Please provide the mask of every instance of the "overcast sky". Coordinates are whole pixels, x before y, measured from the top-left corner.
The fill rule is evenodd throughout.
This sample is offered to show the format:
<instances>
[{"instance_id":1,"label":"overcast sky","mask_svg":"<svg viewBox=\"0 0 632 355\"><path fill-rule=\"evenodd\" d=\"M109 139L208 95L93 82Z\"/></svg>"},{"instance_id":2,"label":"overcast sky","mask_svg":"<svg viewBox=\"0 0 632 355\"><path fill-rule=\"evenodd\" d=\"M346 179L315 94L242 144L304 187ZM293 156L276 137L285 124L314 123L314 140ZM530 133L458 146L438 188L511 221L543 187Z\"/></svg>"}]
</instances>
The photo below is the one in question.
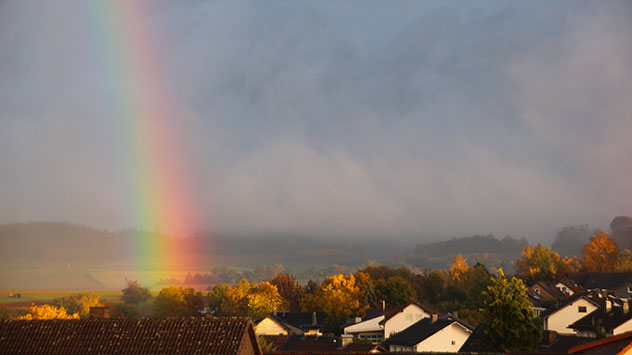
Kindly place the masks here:
<instances>
[{"instance_id":1,"label":"overcast sky","mask_svg":"<svg viewBox=\"0 0 632 355\"><path fill-rule=\"evenodd\" d=\"M189 177L197 228L226 232L298 232L356 237L382 235L431 239L490 233L550 241L560 227L576 223L606 228L613 216L632 213L632 4L627 1L558 2L426 1L164 1L149 2L135 17L135 31L151 33L161 67L160 81L168 90L178 114L173 119L181 137L182 173ZM15 1L0 1L0 223L39 220L72 222L113 229L137 226L127 212L131 193L125 182L124 150L118 138L110 91L102 84L116 74L107 70L94 9L75 1Z\"/></svg>"}]
</instances>

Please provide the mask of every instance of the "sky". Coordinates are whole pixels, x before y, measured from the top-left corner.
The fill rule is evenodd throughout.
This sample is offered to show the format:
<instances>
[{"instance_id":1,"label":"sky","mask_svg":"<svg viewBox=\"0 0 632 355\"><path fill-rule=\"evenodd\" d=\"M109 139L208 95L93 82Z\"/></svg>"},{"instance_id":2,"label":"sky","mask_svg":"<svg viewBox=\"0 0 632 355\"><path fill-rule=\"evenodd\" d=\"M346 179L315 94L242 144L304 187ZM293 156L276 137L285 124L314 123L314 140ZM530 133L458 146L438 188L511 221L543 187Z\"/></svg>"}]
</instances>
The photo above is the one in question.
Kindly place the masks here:
<instances>
[{"instance_id":1,"label":"sky","mask_svg":"<svg viewBox=\"0 0 632 355\"><path fill-rule=\"evenodd\" d=\"M123 41L129 33L144 33L159 68L152 79L167 92L173 109L169 125L177 130L177 150L179 174L186 177L189 209L194 215L191 230L239 233L294 233L358 238L380 236L428 240L489 233L549 242L563 226L581 224L605 229L613 217L632 213L632 3L625 1L560 1L556 2L432 1L149 1L137 8L131 29L118 29L119 22L99 12L96 2L8 0L0 2L0 222L61 221L112 229L140 226L128 210L135 193L129 185L131 148L120 137L129 133L111 105L133 79L112 71L107 58L129 55L103 40ZM101 25L108 21L111 34Z\"/></svg>"}]
</instances>

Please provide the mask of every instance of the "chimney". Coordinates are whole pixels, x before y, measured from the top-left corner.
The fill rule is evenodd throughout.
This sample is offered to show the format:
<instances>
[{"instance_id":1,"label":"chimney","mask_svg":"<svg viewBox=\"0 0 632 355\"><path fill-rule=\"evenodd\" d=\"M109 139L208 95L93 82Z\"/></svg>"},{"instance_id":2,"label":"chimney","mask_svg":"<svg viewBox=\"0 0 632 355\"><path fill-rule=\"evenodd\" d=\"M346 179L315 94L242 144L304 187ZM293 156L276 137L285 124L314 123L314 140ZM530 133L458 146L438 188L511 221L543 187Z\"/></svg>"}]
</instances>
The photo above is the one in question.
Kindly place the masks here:
<instances>
[{"instance_id":1,"label":"chimney","mask_svg":"<svg viewBox=\"0 0 632 355\"><path fill-rule=\"evenodd\" d=\"M629 312L629 302L627 299L623 301L622 306L622 310L623 314L628 314Z\"/></svg>"},{"instance_id":2,"label":"chimney","mask_svg":"<svg viewBox=\"0 0 632 355\"><path fill-rule=\"evenodd\" d=\"M317 316L316 312L313 312L312 315L312 325L315 325L313 326L317 325Z\"/></svg>"},{"instance_id":3,"label":"chimney","mask_svg":"<svg viewBox=\"0 0 632 355\"><path fill-rule=\"evenodd\" d=\"M385 309L385 300L382 300L382 310L384 313Z\"/></svg>"},{"instance_id":4,"label":"chimney","mask_svg":"<svg viewBox=\"0 0 632 355\"><path fill-rule=\"evenodd\" d=\"M606 314L610 312L612 308L612 301L611 303L610 299L606 298L604 304L604 310L603 310Z\"/></svg>"},{"instance_id":5,"label":"chimney","mask_svg":"<svg viewBox=\"0 0 632 355\"><path fill-rule=\"evenodd\" d=\"M99 307L90 307L89 310L89 319L106 319L110 318L109 309L110 308L101 306Z\"/></svg>"},{"instance_id":6,"label":"chimney","mask_svg":"<svg viewBox=\"0 0 632 355\"><path fill-rule=\"evenodd\" d=\"M340 338L339 349L343 349L353 342L353 335L349 334L342 334Z\"/></svg>"},{"instance_id":7,"label":"chimney","mask_svg":"<svg viewBox=\"0 0 632 355\"><path fill-rule=\"evenodd\" d=\"M362 319L361 317L355 317L354 323L359 323L363 320Z\"/></svg>"},{"instance_id":8,"label":"chimney","mask_svg":"<svg viewBox=\"0 0 632 355\"><path fill-rule=\"evenodd\" d=\"M438 319L438 315L433 313L432 315L431 313L431 324L436 322Z\"/></svg>"},{"instance_id":9,"label":"chimney","mask_svg":"<svg viewBox=\"0 0 632 355\"><path fill-rule=\"evenodd\" d=\"M274 317L275 316L276 317L277 316L277 312L276 308L274 308L272 313Z\"/></svg>"},{"instance_id":10,"label":"chimney","mask_svg":"<svg viewBox=\"0 0 632 355\"><path fill-rule=\"evenodd\" d=\"M459 319L458 311L454 311L452 312L453 318L454 320Z\"/></svg>"}]
</instances>

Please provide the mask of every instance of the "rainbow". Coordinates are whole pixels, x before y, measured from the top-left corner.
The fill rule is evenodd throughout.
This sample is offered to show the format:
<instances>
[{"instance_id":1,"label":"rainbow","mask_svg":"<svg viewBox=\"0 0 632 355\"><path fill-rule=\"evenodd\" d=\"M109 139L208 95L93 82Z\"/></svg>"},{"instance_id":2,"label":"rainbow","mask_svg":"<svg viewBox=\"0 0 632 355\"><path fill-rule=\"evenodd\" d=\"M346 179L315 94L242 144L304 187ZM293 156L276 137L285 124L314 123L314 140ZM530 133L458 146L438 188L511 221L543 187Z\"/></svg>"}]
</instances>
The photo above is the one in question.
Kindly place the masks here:
<instances>
[{"instance_id":1,"label":"rainbow","mask_svg":"<svg viewBox=\"0 0 632 355\"><path fill-rule=\"evenodd\" d=\"M160 61L163 56L159 51L156 30L148 26L144 16L152 12L148 1L108 0L104 1L81 2L89 14L90 26L95 29L96 39L94 45L99 67L103 69L103 83L111 109L112 120L117 132L119 155L126 157L121 170L123 184L126 188L127 206L126 214L136 228L153 233L139 233L133 243L138 267L175 271L190 268L192 261L189 255L184 255L177 243L183 239L170 236L186 236L190 234L195 223L193 211L191 183L187 170L189 166L178 122L179 113L178 104L170 92L166 80L167 76Z\"/></svg>"}]
</instances>

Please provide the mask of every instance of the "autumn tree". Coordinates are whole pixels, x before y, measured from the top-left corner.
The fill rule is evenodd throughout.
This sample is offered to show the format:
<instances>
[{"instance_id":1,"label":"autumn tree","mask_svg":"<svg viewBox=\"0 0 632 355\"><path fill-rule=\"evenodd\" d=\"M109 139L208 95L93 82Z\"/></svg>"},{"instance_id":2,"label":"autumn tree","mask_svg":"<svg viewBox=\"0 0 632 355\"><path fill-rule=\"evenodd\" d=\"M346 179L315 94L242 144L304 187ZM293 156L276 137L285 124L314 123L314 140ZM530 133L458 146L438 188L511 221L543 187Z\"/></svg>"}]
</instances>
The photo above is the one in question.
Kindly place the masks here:
<instances>
[{"instance_id":1,"label":"autumn tree","mask_svg":"<svg viewBox=\"0 0 632 355\"><path fill-rule=\"evenodd\" d=\"M536 322L536 318L534 314L526 292L527 288L521 279L513 277L508 281L500 271L500 278L492 280L491 284L484 293L484 302L482 306L483 318L486 325L483 332L485 336L481 345L485 350L494 352L517 351L535 351L541 336L541 331Z\"/></svg>"},{"instance_id":2,"label":"autumn tree","mask_svg":"<svg viewBox=\"0 0 632 355\"><path fill-rule=\"evenodd\" d=\"M194 288L172 287L168 287L162 289L156 298L153 305L153 315L158 318L171 317L200 316L199 310L203 308L205 303L204 298L200 292L195 292Z\"/></svg>"},{"instance_id":3,"label":"autumn tree","mask_svg":"<svg viewBox=\"0 0 632 355\"><path fill-rule=\"evenodd\" d=\"M277 287L278 292L285 302L281 305L282 309L292 312L296 312L300 311L300 299L303 293L303 287L297 283L292 275L286 274L278 274L277 276L270 280L271 284Z\"/></svg>"},{"instance_id":4,"label":"autumn tree","mask_svg":"<svg viewBox=\"0 0 632 355\"><path fill-rule=\"evenodd\" d=\"M46 319L79 319L79 313L68 314L66 310L62 307L57 307L50 305L43 305L41 306L34 306L30 307L25 315L17 318L23 320Z\"/></svg>"},{"instance_id":5,"label":"autumn tree","mask_svg":"<svg viewBox=\"0 0 632 355\"><path fill-rule=\"evenodd\" d=\"M246 297L248 306L248 314L251 318L256 319L261 318L275 310L279 309L284 302L278 291L277 287L269 282L261 282L250 289Z\"/></svg>"},{"instance_id":6,"label":"autumn tree","mask_svg":"<svg viewBox=\"0 0 632 355\"><path fill-rule=\"evenodd\" d=\"M126 280L128 286L122 290L122 294L121 298L124 303L131 305L136 305L140 307L141 304L151 299L151 293L149 288L144 287L137 281Z\"/></svg>"},{"instance_id":7,"label":"autumn tree","mask_svg":"<svg viewBox=\"0 0 632 355\"><path fill-rule=\"evenodd\" d=\"M582 254L584 258L583 263L584 270L590 272L610 272L615 271L619 263L620 255L620 251L616 242L606 233L602 231L597 231L594 236L590 238L588 242L584 246L582 250Z\"/></svg>"},{"instance_id":8,"label":"autumn tree","mask_svg":"<svg viewBox=\"0 0 632 355\"><path fill-rule=\"evenodd\" d=\"M549 247L538 244L535 248L528 245L523 248L521 258L515 261L515 265L518 276L525 280L530 284L539 281L558 281L563 278L566 273L578 271L579 263L575 257L571 258L563 258L556 252L551 250Z\"/></svg>"},{"instance_id":9,"label":"autumn tree","mask_svg":"<svg viewBox=\"0 0 632 355\"><path fill-rule=\"evenodd\" d=\"M304 312L317 311L321 311L326 313L325 326L326 330L332 332L340 332L339 328L350 316L363 316L368 306L360 305L360 300L362 295L360 288L356 284L356 280L353 274L346 276L341 274L327 277L315 291L314 293L307 293L301 300L301 307Z\"/></svg>"},{"instance_id":10,"label":"autumn tree","mask_svg":"<svg viewBox=\"0 0 632 355\"><path fill-rule=\"evenodd\" d=\"M467 260L462 254L458 254L453 260L450 264L450 268L448 273L449 275L450 281L457 284L462 280L463 274L467 273L470 269L469 265L467 264Z\"/></svg>"},{"instance_id":11,"label":"autumn tree","mask_svg":"<svg viewBox=\"0 0 632 355\"><path fill-rule=\"evenodd\" d=\"M81 318L87 318L89 314L90 307L96 307L105 305L101 302L100 298L92 293L88 293L86 294L79 294L63 297L56 302L57 306L65 309L69 313L78 313Z\"/></svg>"}]
</instances>

